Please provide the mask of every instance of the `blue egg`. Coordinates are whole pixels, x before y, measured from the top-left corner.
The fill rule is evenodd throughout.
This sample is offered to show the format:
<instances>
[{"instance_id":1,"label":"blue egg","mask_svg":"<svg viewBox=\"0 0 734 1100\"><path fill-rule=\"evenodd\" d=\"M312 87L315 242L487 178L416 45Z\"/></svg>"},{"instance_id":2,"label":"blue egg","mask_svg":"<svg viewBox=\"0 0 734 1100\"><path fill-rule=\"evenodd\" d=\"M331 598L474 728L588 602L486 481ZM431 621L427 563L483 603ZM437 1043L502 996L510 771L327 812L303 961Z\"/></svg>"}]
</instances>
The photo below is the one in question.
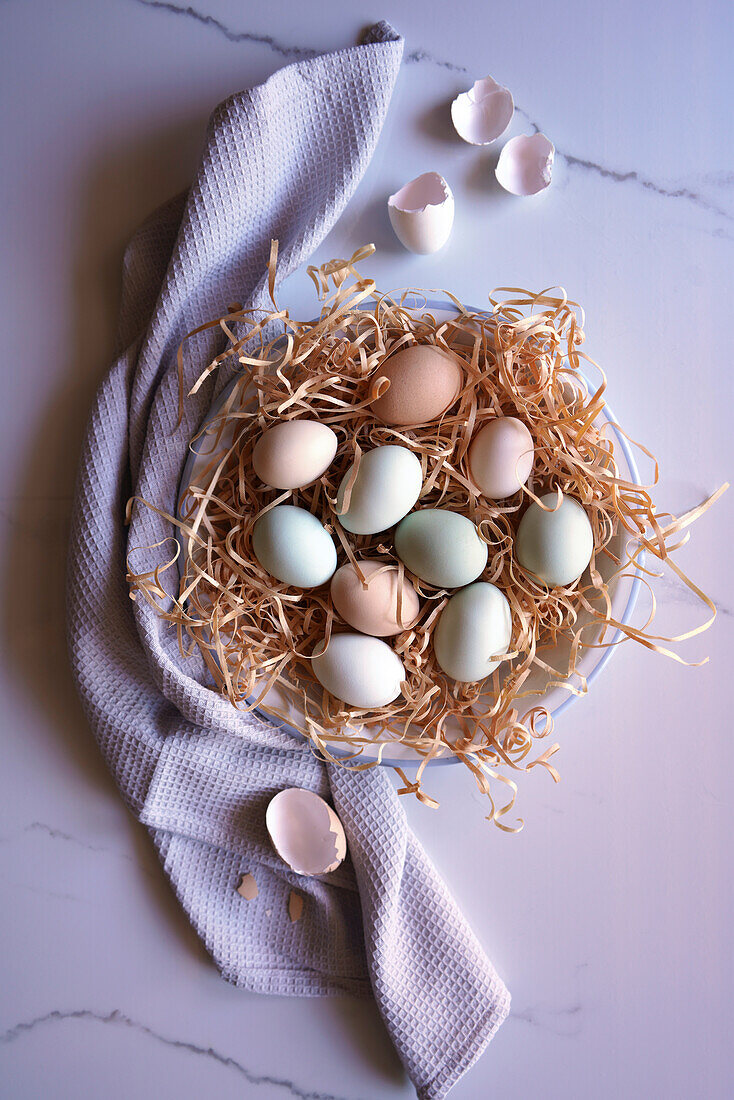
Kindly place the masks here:
<instances>
[{"instance_id":1,"label":"blue egg","mask_svg":"<svg viewBox=\"0 0 734 1100\"><path fill-rule=\"evenodd\" d=\"M276 579L286 584L301 588L315 588L327 582L335 572L337 561L336 549L331 537L316 517L303 508L283 504L268 511L256 521L252 534L253 551L259 564Z\"/></svg>"}]
</instances>

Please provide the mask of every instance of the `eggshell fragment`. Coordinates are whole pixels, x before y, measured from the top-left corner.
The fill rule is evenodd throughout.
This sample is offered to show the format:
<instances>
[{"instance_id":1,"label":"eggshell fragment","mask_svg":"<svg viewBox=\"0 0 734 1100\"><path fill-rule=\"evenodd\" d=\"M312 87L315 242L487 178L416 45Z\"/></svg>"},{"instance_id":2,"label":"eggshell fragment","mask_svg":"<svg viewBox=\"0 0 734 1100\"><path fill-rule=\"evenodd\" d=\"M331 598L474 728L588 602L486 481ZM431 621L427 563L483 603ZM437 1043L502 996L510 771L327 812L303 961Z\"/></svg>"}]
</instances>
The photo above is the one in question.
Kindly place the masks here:
<instances>
[{"instance_id":1,"label":"eggshell fragment","mask_svg":"<svg viewBox=\"0 0 734 1100\"><path fill-rule=\"evenodd\" d=\"M323 642L316 647L312 657L312 669L319 682L336 698L349 705L362 709L370 710L387 705L400 695L405 675L404 667L399 657L386 643L374 637L351 633L332 635L326 648Z\"/></svg>"},{"instance_id":2,"label":"eggshell fragment","mask_svg":"<svg viewBox=\"0 0 734 1100\"><path fill-rule=\"evenodd\" d=\"M304 905L304 900L302 895L292 890L289 895L288 906L289 917L291 922L297 922L302 916Z\"/></svg>"},{"instance_id":3,"label":"eggshell fragment","mask_svg":"<svg viewBox=\"0 0 734 1100\"><path fill-rule=\"evenodd\" d=\"M488 546L479 536L475 525L467 517L447 509L422 509L407 516L397 527L394 540L396 553L410 571L423 580L439 588L461 587L475 580L485 567L488 556Z\"/></svg>"},{"instance_id":4,"label":"eggshell fragment","mask_svg":"<svg viewBox=\"0 0 734 1100\"><path fill-rule=\"evenodd\" d=\"M420 461L412 451L399 445L385 445L363 453L360 457L356 478L352 483L346 511L342 512L349 484L353 476L354 463L343 477L337 495L337 508L339 521L344 529L355 534L375 534L392 527L408 513L418 499L422 486L422 470Z\"/></svg>"},{"instance_id":5,"label":"eggshell fragment","mask_svg":"<svg viewBox=\"0 0 734 1100\"><path fill-rule=\"evenodd\" d=\"M333 460L337 449L337 436L329 427L313 420L299 419L280 422L267 430L257 439L252 454L253 470L264 484L274 488L293 489L304 487L321 477Z\"/></svg>"},{"instance_id":6,"label":"eggshell fragment","mask_svg":"<svg viewBox=\"0 0 734 1100\"><path fill-rule=\"evenodd\" d=\"M456 357L432 345L413 345L400 349L384 361L375 372L372 385L377 386L383 378L388 380L390 386L371 403L374 414L385 423L396 426L427 424L437 419L455 402L463 384L463 373Z\"/></svg>"},{"instance_id":7,"label":"eggshell fragment","mask_svg":"<svg viewBox=\"0 0 734 1100\"><path fill-rule=\"evenodd\" d=\"M491 583L479 582L463 588L450 599L440 615L433 636L434 651L439 665L446 675L460 682L475 682L485 679L500 663L497 657L508 651L512 632L512 619L510 605L501 590Z\"/></svg>"},{"instance_id":8,"label":"eggshell fragment","mask_svg":"<svg viewBox=\"0 0 734 1100\"><path fill-rule=\"evenodd\" d=\"M468 461L470 476L481 493L489 499L499 500L514 495L527 481L532 471L534 456L534 444L532 436L526 425L517 418L508 416L494 418L483 425L473 438L468 453Z\"/></svg>"},{"instance_id":9,"label":"eggshell fragment","mask_svg":"<svg viewBox=\"0 0 734 1100\"><path fill-rule=\"evenodd\" d=\"M420 609L420 603L414 588L405 576L399 589L399 569L379 561L365 560L358 563L367 583L365 588L355 567L349 562L339 568L332 579L330 591L334 607L345 622L362 633L378 637L395 635L409 628L418 616ZM399 591L401 595L400 622L398 618L398 595Z\"/></svg>"},{"instance_id":10,"label":"eggshell fragment","mask_svg":"<svg viewBox=\"0 0 734 1100\"><path fill-rule=\"evenodd\" d=\"M302 588L317 587L329 580L336 568L337 560L336 551L332 538L316 517L303 508L291 505L278 505L261 516L255 523L252 534L252 544L254 555L261 566L278 580L286 584Z\"/></svg>"},{"instance_id":11,"label":"eggshell fragment","mask_svg":"<svg viewBox=\"0 0 734 1100\"><path fill-rule=\"evenodd\" d=\"M266 812L266 826L275 850L288 866L299 875L310 876L329 873L338 867L346 855L346 839L343 827L336 813L325 801L312 791L299 788L287 788L274 796L269 803Z\"/></svg>"},{"instance_id":12,"label":"eggshell fragment","mask_svg":"<svg viewBox=\"0 0 734 1100\"><path fill-rule=\"evenodd\" d=\"M495 171L496 178L503 188L514 195L526 196L535 194L550 186L555 148L546 136L541 133L530 135L522 135L510 139L501 151Z\"/></svg>"},{"instance_id":13,"label":"eggshell fragment","mask_svg":"<svg viewBox=\"0 0 734 1100\"><path fill-rule=\"evenodd\" d=\"M590 562L593 550L593 533L590 521L583 507L571 497L563 495L557 508L557 493L552 492L540 497L542 504L555 510L547 511L533 501L521 519L515 541L516 556L521 566L550 587L567 586L579 579Z\"/></svg>"},{"instance_id":14,"label":"eggshell fragment","mask_svg":"<svg viewBox=\"0 0 734 1100\"><path fill-rule=\"evenodd\" d=\"M246 900L254 900L258 895L258 889L256 881L254 877L251 873L246 873L241 876L240 884L237 888L237 892Z\"/></svg>"},{"instance_id":15,"label":"eggshell fragment","mask_svg":"<svg viewBox=\"0 0 734 1100\"><path fill-rule=\"evenodd\" d=\"M462 139L473 145L487 145L497 139L508 128L514 112L513 98L509 90L496 82L491 76L476 81L468 91L460 94L453 102L451 108L452 121L457 132Z\"/></svg>"},{"instance_id":16,"label":"eggshell fragment","mask_svg":"<svg viewBox=\"0 0 734 1100\"><path fill-rule=\"evenodd\" d=\"M454 199L450 187L439 173L427 172L410 181L388 199L388 212L394 232L406 249L419 254L430 254L440 249L449 238L454 220Z\"/></svg>"}]
</instances>

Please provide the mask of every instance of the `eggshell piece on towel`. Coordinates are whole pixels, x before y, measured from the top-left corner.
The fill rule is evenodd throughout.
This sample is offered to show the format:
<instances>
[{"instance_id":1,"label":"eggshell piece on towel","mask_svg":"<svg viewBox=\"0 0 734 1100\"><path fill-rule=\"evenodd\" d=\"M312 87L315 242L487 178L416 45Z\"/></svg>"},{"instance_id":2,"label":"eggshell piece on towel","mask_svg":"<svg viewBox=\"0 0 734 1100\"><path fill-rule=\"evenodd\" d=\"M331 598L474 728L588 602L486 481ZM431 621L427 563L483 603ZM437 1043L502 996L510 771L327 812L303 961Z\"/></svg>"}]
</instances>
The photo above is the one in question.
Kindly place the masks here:
<instances>
[{"instance_id":1,"label":"eggshell piece on towel","mask_svg":"<svg viewBox=\"0 0 734 1100\"><path fill-rule=\"evenodd\" d=\"M266 812L266 826L275 850L288 866L299 875L309 876L326 874L336 869L345 858L347 845L343 826L333 809L319 796L310 790L298 788L288 788L281 791L270 800Z\"/></svg>"},{"instance_id":2,"label":"eggshell piece on towel","mask_svg":"<svg viewBox=\"0 0 734 1100\"><path fill-rule=\"evenodd\" d=\"M450 236L454 218L454 199L451 189L441 175L435 172L426 172L406 184L388 199L388 212L394 232L406 249L419 254L430 254L442 248Z\"/></svg>"},{"instance_id":3,"label":"eggshell piece on towel","mask_svg":"<svg viewBox=\"0 0 734 1100\"><path fill-rule=\"evenodd\" d=\"M420 603L414 588L404 576L399 588L399 570L396 566L373 560L364 560L357 563L367 582L365 586L351 561L339 568L332 578L330 591L333 605L337 612L346 623L362 633L378 637L395 635L409 628L417 618L420 610ZM400 620L398 620L398 592L401 596L400 605Z\"/></svg>"},{"instance_id":4,"label":"eggshell piece on towel","mask_svg":"<svg viewBox=\"0 0 734 1100\"><path fill-rule=\"evenodd\" d=\"M541 133L530 135L522 135L510 139L501 151L495 171L496 178L503 188L514 195L523 196L533 195L547 188L551 182L552 168L556 149L546 136Z\"/></svg>"},{"instance_id":5,"label":"eggshell piece on towel","mask_svg":"<svg viewBox=\"0 0 734 1100\"><path fill-rule=\"evenodd\" d=\"M363 453L360 458L356 476L352 483L347 510L342 511L354 469L353 463L342 479L337 495L338 519L345 530L355 534L374 534L389 529L406 515L418 499L422 486L422 470L420 461L413 452L399 445L385 445Z\"/></svg>"},{"instance_id":6,"label":"eggshell piece on towel","mask_svg":"<svg viewBox=\"0 0 734 1100\"><path fill-rule=\"evenodd\" d=\"M475 525L464 515L445 509L422 509L407 516L397 527L394 542L396 553L410 571L421 579L437 587L450 589L463 586L475 581L486 565L488 554L487 544L480 539Z\"/></svg>"},{"instance_id":7,"label":"eggshell piece on towel","mask_svg":"<svg viewBox=\"0 0 734 1100\"><path fill-rule=\"evenodd\" d=\"M499 500L514 495L527 481L532 471L534 456L533 438L525 424L516 417L507 416L494 418L483 425L473 438L468 453L468 462L471 479L483 495L489 499Z\"/></svg>"},{"instance_id":8,"label":"eggshell piece on towel","mask_svg":"<svg viewBox=\"0 0 734 1100\"><path fill-rule=\"evenodd\" d=\"M460 682L475 682L485 679L500 663L500 659L494 659L508 652L512 633L512 619L510 605L501 590L491 583L479 582L463 588L450 599L440 615L433 634L434 651L439 665L446 675Z\"/></svg>"},{"instance_id":9,"label":"eggshell piece on towel","mask_svg":"<svg viewBox=\"0 0 734 1100\"><path fill-rule=\"evenodd\" d=\"M337 448L337 436L329 427L313 420L298 419L281 422L268 429L257 439L252 454L252 463L255 473L266 486L282 489L294 489L307 486L322 476L334 459Z\"/></svg>"},{"instance_id":10,"label":"eggshell piece on towel","mask_svg":"<svg viewBox=\"0 0 734 1100\"><path fill-rule=\"evenodd\" d=\"M475 82L468 91L460 94L453 102L451 108L452 121L457 132L462 139L473 145L488 145L504 133L511 121L514 111L513 97L507 88L497 83L490 75Z\"/></svg>"},{"instance_id":11,"label":"eggshell piece on towel","mask_svg":"<svg viewBox=\"0 0 734 1100\"><path fill-rule=\"evenodd\" d=\"M349 705L360 709L371 710L387 705L400 695L402 683L405 679L405 671L401 660L387 644L377 638L354 633L332 634L325 650L323 641L316 647L311 662L314 675L332 696Z\"/></svg>"},{"instance_id":12,"label":"eggshell piece on towel","mask_svg":"<svg viewBox=\"0 0 734 1100\"><path fill-rule=\"evenodd\" d=\"M337 559L336 551L332 538L316 517L303 508L291 505L279 505L262 515L255 523L252 534L252 544L254 555L261 566L276 579L286 584L301 588L312 588L320 586L330 579L336 569Z\"/></svg>"},{"instance_id":13,"label":"eggshell piece on towel","mask_svg":"<svg viewBox=\"0 0 734 1100\"><path fill-rule=\"evenodd\" d=\"M520 521L515 542L516 556L521 566L550 587L567 586L579 579L590 562L593 550L593 533L590 521L583 507L570 496L562 496L560 504L556 509L557 493L551 492L539 498L544 506L555 510L549 511L542 508L533 500Z\"/></svg>"},{"instance_id":14,"label":"eggshell piece on towel","mask_svg":"<svg viewBox=\"0 0 734 1100\"><path fill-rule=\"evenodd\" d=\"M427 424L437 419L455 402L463 384L463 373L456 357L433 345L412 345L398 350L380 365L373 376L372 385L377 386L383 378L390 382L386 390L372 402L372 410L378 418L389 425L398 426Z\"/></svg>"}]
</instances>

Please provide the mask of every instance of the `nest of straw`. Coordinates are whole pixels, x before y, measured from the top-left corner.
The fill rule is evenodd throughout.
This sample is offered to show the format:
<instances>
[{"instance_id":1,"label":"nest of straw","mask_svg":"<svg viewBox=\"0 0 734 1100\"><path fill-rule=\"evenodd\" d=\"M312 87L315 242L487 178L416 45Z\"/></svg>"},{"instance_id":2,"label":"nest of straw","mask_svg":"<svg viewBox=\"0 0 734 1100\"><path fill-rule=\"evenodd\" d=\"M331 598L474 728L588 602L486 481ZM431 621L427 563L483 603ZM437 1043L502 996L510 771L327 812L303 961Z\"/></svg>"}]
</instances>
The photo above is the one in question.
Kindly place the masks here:
<instances>
[{"instance_id":1,"label":"nest of straw","mask_svg":"<svg viewBox=\"0 0 734 1100\"><path fill-rule=\"evenodd\" d=\"M350 259L309 269L323 305L318 319L303 324L278 308L273 296L277 247L269 265L272 312L263 316L235 306L203 327L220 326L229 347L202 371L194 391L224 362L234 360L242 369L206 433L206 459L199 460L195 481L184 488L175 522L181 538L180 583L175 600L163 591L159 570L128 574L132 597L141 592L177 630L182 653L200 652L216 687L238 708L259 708L270 715L298 714L300 728L320 755L352 767L375 766L364 754L365 745L378 745L378 758L400 741L423 757L415 778L403 780L401 791L436 806L422 786L425 765L437 755L453 754L469 768L490 801L490 819L509 832L519 827L506 821L518 788L512 774L540 765L556 780L552 717L542 697L553 686L581 696L588 687L579 665L585 650L632 639L682 661L670 646L707 628L716 613L712 603L671 560L671 553L686 537L684 530L717 496L680 518L658 512L647 487L621 476L609 422L602 417L606 379L595 363L600 383L591 388L584 365L583 313L561 292L495 291L486 312L469 312L449 293L457 312L449 321L414 303L424 290L385 296L355 266L373 250L369 245ZM425 483L416 507L452 509L472 519L488 548L488 563L480 579L497 584L511 604L513 627L511 654L484 683L459 684L443 675L432 652L431 633L450 594L406 573L422 601L418 622L390 641L407 669L401 697L371 713L347 706L320 687L309 665L314 648L334 631L350 629L335 612L327 586L302 592L274 580L255 560L251 541L254 522L267 510L287 501L315 514L335 539L340 563L368 558L405 568L395 555L391 532L353 537L338 522L336 492L346 471L368 449L395 442L412 449L421 461ZM388 353L414 343L435 345L462 358L465 382L458 400L438 423L409 429L386 426L371 415L377 367ZM588 571L572 586L549 589L522 570L512 549L518 522L528 503L549 492L569 494L582 504L593 526L594 550ZM303 416L331 426L339 440L338 455L324 476L306 489L282 492L262 486L251 468L252 447L261 433L281 420ZM668 564L709 610L707 621L675 639L652 634L651 618L641 627L618 621L612 613L611 588L623 574L654 578L656 563ZM530 429L536 447L531 480L515 497L496 502L481 497L468 475L467 452L472 438L486 421L499 415L519 416Z\"/></svg>"}]
</instances>

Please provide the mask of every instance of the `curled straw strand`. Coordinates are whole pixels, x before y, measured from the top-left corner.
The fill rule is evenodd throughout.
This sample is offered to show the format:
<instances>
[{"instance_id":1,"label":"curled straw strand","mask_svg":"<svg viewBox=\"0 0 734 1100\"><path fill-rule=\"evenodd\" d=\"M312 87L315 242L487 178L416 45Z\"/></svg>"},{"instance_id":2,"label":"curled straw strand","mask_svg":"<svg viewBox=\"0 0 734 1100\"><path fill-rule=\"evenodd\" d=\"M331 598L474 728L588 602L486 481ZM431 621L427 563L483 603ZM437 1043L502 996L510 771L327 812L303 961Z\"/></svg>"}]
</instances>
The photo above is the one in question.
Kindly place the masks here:
<instances>
[{"instance_id":1,"label":"curled straw strand","mask_svg":"<svg viewBox=\"0 0 734 1100\"><path fill-rule=\"evenodd\" d=\"M471 313L453 297L458 317L438 322L427 309L406 306L407 292L387 297L355 267L372 253L372 246L309 271L323 305L315 322L297 322L274 299L277 246L272 247L268 275L273 311L248 311L236 306L195 331L220 326L230 345L200 372L192 393L223 363L233 359L245 368L221 412L207 430L205 457L174 518L185 547L176 596L163 587L162 574L181 565L173 559L137 572L128 564L131 598L141 594L176 628L182 655L199 651L217 688L237 707L292 719L295 709L316 753L354 769L376 766L362 755L366 745L378 745L378 758L397 740L424 757L413 782L404 777L400 791L436 804L421 788L426 764L438 754L455 753L490 801L489 819L504 831L517 831L523 823L508 824L518 785L506 774L541 766L557 781L559 773L549 761L559 748L556 743L533 756L554 729L548 709L538 703L519 716L525 701L557 685L578 696L587 690L578 663L585 649L609 646L612 632L687 664L670 646L705 631L715 617L715 606L670 558L688 528L727 487L679 519L657 511L649 489L622 478L605 424L599 424L606 379L591 393L581 374L584 315L563 291L546 290L537 295L508 287L491 299L488 313ZM418 506L451 508L470 517L489 547L485 578L501 587L510 602L513 622L512 655L484 683L458 684L444 677L433 655L430 636L448 594L407 573L423 601L419 620L392 641L407 670L402 697L378 711L361 712L328 695L310 672L310 655L317 644L344 626L324 590L296 591L272 579L255 560L251 540L253 524L262 513L289 498L315 514L336 539L340 563L367 557L400 567L389 534L350 536L337 521L337 490L347 469L369 448L396 442L410 446L422 461L425 482ZM433 344L461 358L466 381L457 404L438 423L395 428L375 422L370 412L375 371L386 354L414 343ZM515 529L526 502L550 491L572 495L586 508L595 538L589 580L550 590L520 569L513 552ZM319 482L295 492L280 493L260 485L250 464L254 442L271 424L305 416L331 426L340 440L336 460ZM642 628L622 623L612 615L610 589L615 579L640 569L641 552L670 568L709 610L707 621L671 639L650 633L651 618ZM521 417L533 434L536 462L528 485L513 498L496 503L480 497L468 476L467 453L471 438L487 420L502 414ZM278 341L264 339L274 321L283 329ZM262 701L276 686L283 705ZM178 355L179 376L184 377L184 347ZM541 673L543 685L531 687L531 674ZM334 756L334 745L350 754Z\"/></svg>"}]
</instances>

